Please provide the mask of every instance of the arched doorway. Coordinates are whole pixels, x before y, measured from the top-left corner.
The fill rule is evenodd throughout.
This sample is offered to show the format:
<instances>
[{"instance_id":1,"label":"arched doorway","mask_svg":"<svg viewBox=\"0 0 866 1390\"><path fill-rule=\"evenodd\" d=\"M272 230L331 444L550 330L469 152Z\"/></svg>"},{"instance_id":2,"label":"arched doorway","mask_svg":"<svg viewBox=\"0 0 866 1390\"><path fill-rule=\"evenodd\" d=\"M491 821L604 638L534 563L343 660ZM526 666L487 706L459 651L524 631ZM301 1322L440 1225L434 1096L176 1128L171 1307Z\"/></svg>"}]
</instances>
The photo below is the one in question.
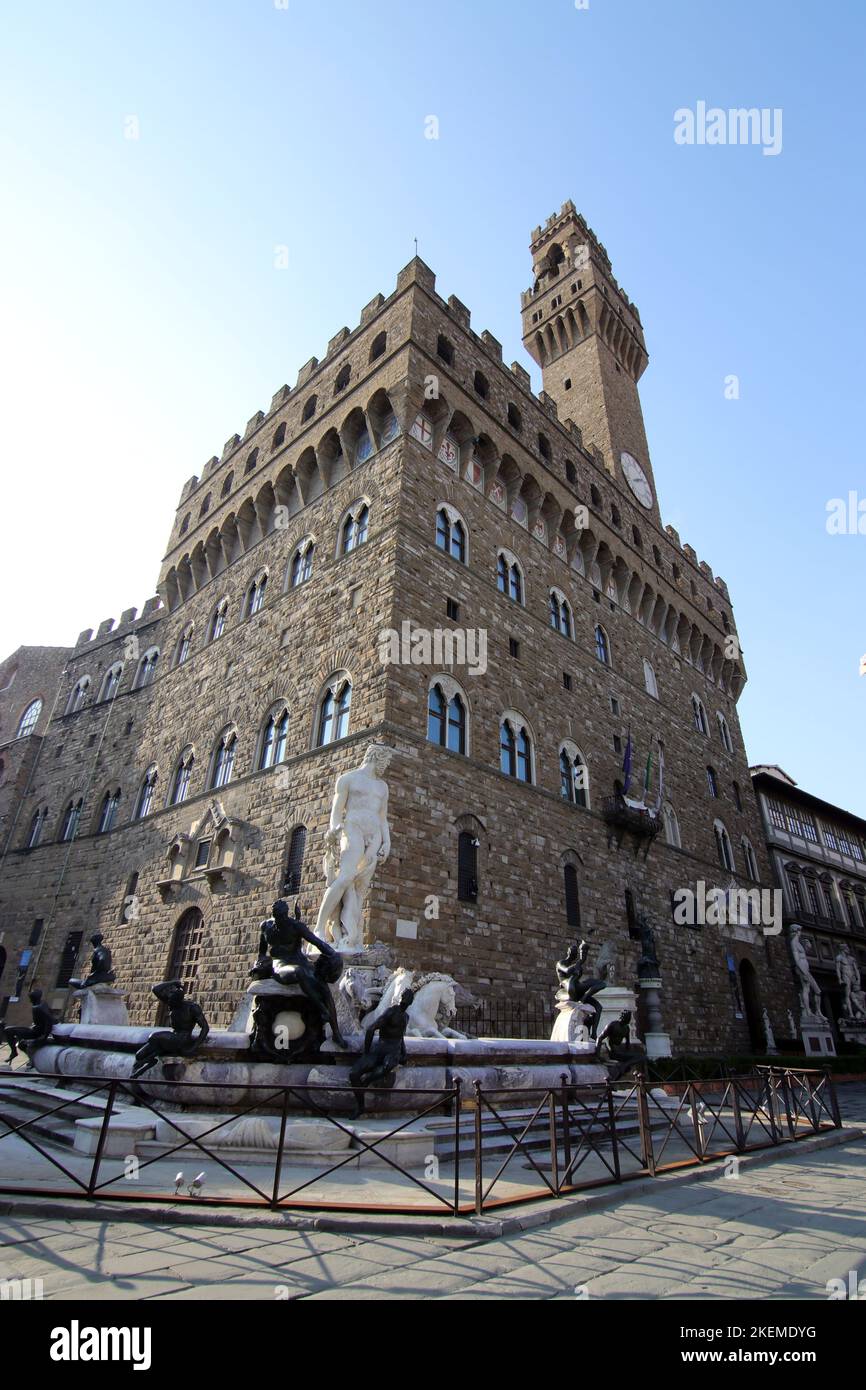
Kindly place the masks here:
<instances>
[{"instance_id":1,"label":"arched doorway","mask_svg":"<svg viewBox=\"0 0 866 1390\"><path fill-rule=\"evenodd\" d=\"M764 1033L762 1014L760 1006L756 970L749 960L744 959L740 962L739 971L741 990L745 1008L751 1048L755 1053L764 1053L766 1049L766 1041Z\"/></svg>"},{"instance_id":2,"label":"arched doorway","mask_svg":"<svg viewBox=\"0 0 866 1390\"><path fill-rule=\"evenodd\" d=\"M204 922L202 912L196 907L191 907L185 911L176 924L173 934L167 972L165 978L169 980L179 980L183 985L188 995L194 993L197 981L198 969L202 945ZM167 1019L167 1011L162 1004L159 1009L158 1024L163 1025Z\"/></svg>"}]
</instances>

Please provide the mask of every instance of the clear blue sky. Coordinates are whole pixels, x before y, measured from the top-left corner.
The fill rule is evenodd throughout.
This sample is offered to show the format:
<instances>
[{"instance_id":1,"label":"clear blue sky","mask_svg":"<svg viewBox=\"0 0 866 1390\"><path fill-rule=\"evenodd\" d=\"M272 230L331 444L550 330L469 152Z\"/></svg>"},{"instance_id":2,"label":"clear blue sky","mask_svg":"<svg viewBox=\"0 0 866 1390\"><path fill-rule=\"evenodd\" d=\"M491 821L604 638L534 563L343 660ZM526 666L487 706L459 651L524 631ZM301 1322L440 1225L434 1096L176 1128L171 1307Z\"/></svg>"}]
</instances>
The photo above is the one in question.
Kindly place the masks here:
<instances>
[{"instance_id":1,"label":"clear blue sky","mask_svg":"<svg viewBox=\"0 0 866 1390\"><path fill-rule=\"evenodd\" d=\"M2 422L4 447L1 646L62 643L151 594L181 486L343 325L378 291L389 293L417 238L444 295L455 292L504 344L506 360L526 360L520 343L519 294L530 282L529 231L571 196L608 248L617 278L640 308L652 361L640 385L663 514L730 585L750 676L740 707L750 760L778 762L807 789L866 815L864 736L866 535L827 535L826 501L866 489L862 447L864 20L863 0L820 4L807 0L594 0L582 11L570 0L289 0L284 10L270 0L3 4L0 154L6 209L0 229L3 318ZM673 111L706 104L783 109L783 152L767 158L758 147L675 145ZM725 400L724 377L739 376L740 400ZM439 117L440 139L424 139L426 116ZM288 269L274 268L277 245L288 246ZM138 119L139 139L123 138L128 116Z\"/></svg>"}]
</instances>

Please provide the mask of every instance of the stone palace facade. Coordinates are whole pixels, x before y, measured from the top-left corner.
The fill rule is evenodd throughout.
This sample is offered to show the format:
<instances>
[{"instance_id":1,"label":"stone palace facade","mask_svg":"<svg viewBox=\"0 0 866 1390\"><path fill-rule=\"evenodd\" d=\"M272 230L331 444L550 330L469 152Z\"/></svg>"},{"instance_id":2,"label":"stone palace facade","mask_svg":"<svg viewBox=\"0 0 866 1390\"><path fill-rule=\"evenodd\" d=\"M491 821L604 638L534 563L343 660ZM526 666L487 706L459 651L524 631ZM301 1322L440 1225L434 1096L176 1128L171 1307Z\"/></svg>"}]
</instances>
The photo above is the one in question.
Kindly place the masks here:
<instances>
[{"instance_id":1,"label":"stone palace facade","mask_svg":"<svg viewBox=\"0 0 866 1390\"><path fill-rule=\"evenodd\" d=\"M533 287L521 297L525 345L542 370L544 390L536 396L521 364L506 365L494 336L473 331L466 306L436 294L434 273L417 257L328 346L183 487L154 599L63 649L24 647L0 665L2 994L8 999L36 981L60 1009L93 929L104 931L135 1022L153 1019L152 982L182 976L217 1027L230 1020L255 952L259 922L282 893L313 921L323 887L322 852L334 781L377 738L396 750L388 774L393 850L370 890L366 939L390 942L406 966L447 971L490 1008L552 999L555 961L573 936L615 946L619 984L635 978L637 914L647 914L656 932L664 1021L676 1052L761 1047L760 1013L766 1006L778 1039L796 999L785 943L748 919L723 925L675 924L671 895L683 887L756 888L773 882L736 710L746 677L727 586L661 519L636 383L648 362L639 313L615 281L606 251L569 202L532 235Z\"/></svg>"}]
</instances>

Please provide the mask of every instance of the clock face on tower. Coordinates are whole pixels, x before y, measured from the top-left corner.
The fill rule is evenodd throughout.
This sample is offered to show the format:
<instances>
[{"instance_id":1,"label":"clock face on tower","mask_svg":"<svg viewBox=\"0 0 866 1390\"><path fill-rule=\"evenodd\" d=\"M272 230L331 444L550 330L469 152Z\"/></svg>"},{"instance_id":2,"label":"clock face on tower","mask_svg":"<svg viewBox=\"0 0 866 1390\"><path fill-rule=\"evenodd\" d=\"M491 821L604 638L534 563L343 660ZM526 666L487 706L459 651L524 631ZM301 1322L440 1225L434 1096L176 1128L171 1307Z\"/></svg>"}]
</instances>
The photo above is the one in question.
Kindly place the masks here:
<instances>
[{"instance_id":1,"label":"clock face on tower","mask_svg":"<svg viewBox=\"0 0 866 1390\"><path fill-rule=\"evenodd\" d=\"M652 488L642 467L630 453L623 451L620 458L623 474L629 487L641 505L648 509L652 507L653 501L653 495Z\"/></svg>"}]
</instances>

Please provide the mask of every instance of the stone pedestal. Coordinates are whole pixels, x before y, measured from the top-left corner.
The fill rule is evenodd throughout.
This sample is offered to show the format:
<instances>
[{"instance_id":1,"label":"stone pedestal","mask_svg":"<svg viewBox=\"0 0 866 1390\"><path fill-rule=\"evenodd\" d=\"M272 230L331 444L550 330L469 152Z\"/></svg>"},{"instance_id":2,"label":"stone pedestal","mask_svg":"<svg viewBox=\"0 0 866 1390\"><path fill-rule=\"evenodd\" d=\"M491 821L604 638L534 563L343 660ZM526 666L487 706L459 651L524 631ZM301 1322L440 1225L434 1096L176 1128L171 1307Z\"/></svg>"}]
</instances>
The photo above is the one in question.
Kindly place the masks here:
<instances>
[{"instance_id":1,"label":"stone pedestal","mask_svg":"<svg viewBox=\"0 0 866 1390\"><path fill-rule=\"evenodd\" d=\"M827 1019L823 1016L802 1012L800 1023L800 1032L807 1057L824 1056L836 1056L836 1050L832 1027Z\"/></svg>"},{"instance_id":2,"label":"stone pedestal","mask_svg":"<svg viewBox=\"0 0 866 1390\"><path fill-rule=\"evenodd\" d=\"M842 1017L838 1022L839 1031L846 1042L861 1046L866 1046L866 1018L861 1017L855 1018Z\"/></svg>"},{"instance_id":3,"label":"stone pedestal","mask_svg":"<svg viewBox=\"0 0 866 1390\"><path fill-rule=\"evenodd\" d=\"M596 998L603 1008L596 1034L600 1037L607 1024L614 1020L618 1020L623 1011L628 1010L632 1015L629 1030L629 1038L634 1044L640 1041L637 1030L637 1009L634 991L624 986L610 985L598 991Z\"/></svg>"},{"instance_id":4,"label":"stone pedestal","mask_svg":"<svg viewBox=\"0 0 866 1390\"><path fill-rule=\"evenodd\" d=\"M589 1037L588 1023L594 1016L594 1009L590 1006L564 998L558 997L556 1003L558 1011L551 1034L551 1041L571 1044L587 1054L595 1054L596 1042Z\"/></svg>"},{"instance_id":5,"label":"stone pedestal","mask_svg":"<svg viewBox=\"0 0 866 1390\"><path fill-rule=\"evenodd\" d=\"M74 991L73 997L80 1005L80 1024L101 1024L121 1026L130 1026L126 1004L128 994L109 984L98 984L87 988Z\"/></svg>"},{"instance_id":6,"label":"stone pedestal","mask_svg":"<svg viewBox=\"0 0 866 1390\"><path fill-rule=\"evenodd\" d=\"M646 1024L644 1031L644 1038L647 1058L652 1059L672 1056L670 1036L664 1031L660 995L662 983L660 978L647 976L639 980Z\"/></svg>"}]
</instances>

